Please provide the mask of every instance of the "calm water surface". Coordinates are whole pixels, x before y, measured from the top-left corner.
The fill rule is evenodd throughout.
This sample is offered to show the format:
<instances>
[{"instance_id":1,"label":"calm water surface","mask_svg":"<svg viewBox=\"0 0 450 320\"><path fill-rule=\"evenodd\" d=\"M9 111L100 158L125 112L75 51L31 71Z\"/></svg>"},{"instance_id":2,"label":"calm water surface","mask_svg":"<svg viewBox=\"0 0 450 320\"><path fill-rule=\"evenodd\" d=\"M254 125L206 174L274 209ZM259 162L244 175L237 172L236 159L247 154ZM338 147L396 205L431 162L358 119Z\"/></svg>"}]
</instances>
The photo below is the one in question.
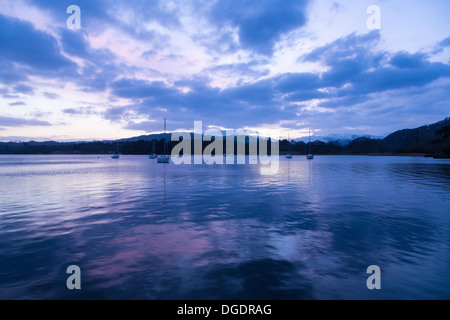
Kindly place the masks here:
<instances>
[{"instance_id":1,"label":"calm water surface","mask_svg":"<svg viewBox=\"0 0 450 320\"><path fill-rule=\"evenodd\" d=\"M282 161L278 176L261 176L259 166L189 166L161 165L143 156L122 156L120 160L94 156L0 156L0 299L296 299L450 299L450 161L419 158L386 157L326 156L309 161L301 157ZM66 287L67 267L73 264L80 266L82 274L82 291L69 291ZM366 268L376 264L382 269L382 291L368 291Z\"/></svg>"}]
</instances>

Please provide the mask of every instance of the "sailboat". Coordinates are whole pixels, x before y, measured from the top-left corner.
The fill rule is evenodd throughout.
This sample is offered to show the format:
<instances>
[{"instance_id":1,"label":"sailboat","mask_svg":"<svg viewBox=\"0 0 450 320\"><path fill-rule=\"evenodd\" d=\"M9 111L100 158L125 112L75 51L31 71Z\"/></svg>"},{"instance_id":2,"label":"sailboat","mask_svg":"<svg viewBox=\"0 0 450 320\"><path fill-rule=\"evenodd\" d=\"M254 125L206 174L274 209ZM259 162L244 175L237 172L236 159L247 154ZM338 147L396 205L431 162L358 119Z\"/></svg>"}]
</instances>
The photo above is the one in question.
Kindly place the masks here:
<instances>
[{"instance_id":1,"label":"sailboat","mask_svg":"<svg viewBox=\"0 0 450 320\"><path fill-rule=\"evenodd\" d=\"M116 153L110 157L113 159L120 159L119 150L118 144L116 140Z\"/></svg>"},{"instance_id":2,"label":"sailboat","mask_svg":"<svg viewBox=\"0 0 450 320\"><path fill-rule=\"evenodd\" d=\"M158 157L155 151L155 140L153 140L153 154L151 155L149 155L149 159L157 159Z\"/></svg>"},{"instance_id":3,"label":"sailboat","mask_svg":"<svg viewBox=\"0 0 450 320\"><path fill-rule=\"evenodd\" d=\"M286 159L292 159L293 157L290 153L290 149L291 143L289 133L288 136L288 144L289 142L288 151L289 153L285 155Z\"/></svg>"},{"instance_id":4,"label":"sailboat","mask_svg":"<svg viewBox=\"0 0 450 320\"><path fill-rule=\"evenodd\" d=\"M309 130L309 154L307 155L307 159L309 160L313 160L314 158L314 156L311 151L311 134Z\"/></svg>"},{"instance_id":5,"label":"sailboat","mask_svg":"<svg viewBox=\"0 0 450 320\"><path fill-rule=\"evenodd\" d=\"M166 156L166 144L167 144L165 136L166 132L166 119L165 117L164 122L164 155L157 158L157 162L160 163L168 164L170 160L170 157L168 156Z\"/></svg>"}]
</instances>

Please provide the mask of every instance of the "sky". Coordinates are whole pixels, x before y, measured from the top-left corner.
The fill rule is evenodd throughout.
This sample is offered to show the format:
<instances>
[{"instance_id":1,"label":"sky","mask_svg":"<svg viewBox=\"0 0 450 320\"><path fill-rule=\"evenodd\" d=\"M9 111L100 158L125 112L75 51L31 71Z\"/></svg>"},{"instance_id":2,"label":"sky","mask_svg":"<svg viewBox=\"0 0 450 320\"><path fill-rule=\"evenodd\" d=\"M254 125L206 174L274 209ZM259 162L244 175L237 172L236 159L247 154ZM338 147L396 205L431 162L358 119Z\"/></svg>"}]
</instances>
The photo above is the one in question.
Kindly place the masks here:
<instances>
[{"instance_id":1,"label":"sky","mask_svg":"<svg viewBox=\"0 0 450 320\"><path fill-rule=\"evenodd\" d=\"M0 141L46 141L109 140L162 132L163 118L167 118L168 130L192 130L196 121L203 121L203 128L238 129L252 129L266 135L279 131L282 137L298 138L307 135L310 129L314 135L345 134L366 134L382 136L404 128L412 128L442 120L450 115L450 1L446 0L335 0L191 0L0 0ZM73 30L66 25L71 15L66 8L76 4L81 10L81 29ZM371 21L373 12L367 10L372 4L380 9L380 28L369 28L367 21Z\"/></svg>"}]
</instances>

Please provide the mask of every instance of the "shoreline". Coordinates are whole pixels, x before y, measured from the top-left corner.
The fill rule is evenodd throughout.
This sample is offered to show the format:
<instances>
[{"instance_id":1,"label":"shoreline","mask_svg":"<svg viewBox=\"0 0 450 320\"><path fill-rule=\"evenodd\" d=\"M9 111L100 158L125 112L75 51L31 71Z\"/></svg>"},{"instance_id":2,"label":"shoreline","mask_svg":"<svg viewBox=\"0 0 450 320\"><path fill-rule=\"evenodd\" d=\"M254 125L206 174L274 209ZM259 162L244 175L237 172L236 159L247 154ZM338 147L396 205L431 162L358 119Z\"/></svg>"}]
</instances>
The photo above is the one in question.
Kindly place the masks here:
<instances>
[{"instance_id":1,"label":"shoreline","mask_svg":"<svg viewBox=\"0 0 450 320\"><path fill-rule=\"evenodd\" d=\"M404 153L371 153L367 155L369 156L380 157L394 156L399 157L427 157L427 154L425 153L410 153L412 154Z\"/></svg>"},{"instance_id":2,"label":"shoreline","mask_svg":"<svg viewBox=\"0 0 450 320\"><path fill-rule=\"evenodd\" d=\"M380 153L358 154L315 154L315 156L358 156L381 157L418 157L440 159L450 159L450 155L433 155L422 153L410 153L412 154L404 153ZM57 156L61 155L70 156L70 155L77 156L105 156L107 157L113 155L113 153L110 154L106 153L12 153L8 154L0 154L0 156ZM120 154L123 156L149 156L146 154ZM298 157L306 156L306 154L299 154L291 153L293 156ZM284 157L286 153L282 152L279 156Z\"/></svg>"}]
</instances>

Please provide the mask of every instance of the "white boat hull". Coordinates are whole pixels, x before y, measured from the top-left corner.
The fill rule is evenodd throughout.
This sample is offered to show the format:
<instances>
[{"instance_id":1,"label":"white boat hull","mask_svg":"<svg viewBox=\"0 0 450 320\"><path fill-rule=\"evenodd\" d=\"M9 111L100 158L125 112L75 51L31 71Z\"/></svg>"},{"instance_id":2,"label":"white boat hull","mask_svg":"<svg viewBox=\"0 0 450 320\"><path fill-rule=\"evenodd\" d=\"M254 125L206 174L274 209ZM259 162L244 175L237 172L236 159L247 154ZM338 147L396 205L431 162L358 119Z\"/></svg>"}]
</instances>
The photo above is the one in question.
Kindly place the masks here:
<instances>
[{"instance_id":1,"label":"white boat hull","mask_svg":"<svg viewBox=\"0 0 450 320\"><path fill-rule=\"evenodd\" d=\"M157 162L160 163L168 164L170 160L170 158L168 157L162 156L164 157L159 157L157 158Z\"/></svg>"}]
</instances>

